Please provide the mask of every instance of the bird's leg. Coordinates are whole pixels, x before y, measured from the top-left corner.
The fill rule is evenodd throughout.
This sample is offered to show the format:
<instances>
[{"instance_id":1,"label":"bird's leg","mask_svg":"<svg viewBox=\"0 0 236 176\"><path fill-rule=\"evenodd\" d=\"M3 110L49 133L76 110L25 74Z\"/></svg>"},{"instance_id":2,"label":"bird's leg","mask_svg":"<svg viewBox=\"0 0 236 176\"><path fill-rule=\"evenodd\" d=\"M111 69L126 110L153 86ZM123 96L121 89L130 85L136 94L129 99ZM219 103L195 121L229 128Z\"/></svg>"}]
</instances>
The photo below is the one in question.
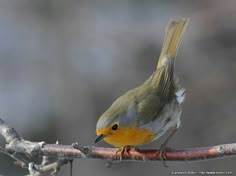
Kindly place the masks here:
<instances>
[{"instance_id":1,"label":"bird's leg","mask_svg":"<svg viewBox=\"0 0 236 176\"><path fill-rule=\"evenodd\" d=\"M175 128L171 134L169 136L164 142L161 146L159 152L158 151L160 158L160 160L164 163L162 164L166 167L168 167L165 162L166 158L166 151L167 145L169 141L174 135L177 131L178 129L176 126Z\"/></svg>"},{"instance_id":2,"label":"bird's leg","mask_svg":"<svg viewBox=\"0 0 236 176\"><path fill-rule=\"evenodd\" d=\"M130 146L124 146L120 148L116 151L116 156L120 156L119 157L121 161L125 156L129 155Z\"/></svg>"}]
</instances>

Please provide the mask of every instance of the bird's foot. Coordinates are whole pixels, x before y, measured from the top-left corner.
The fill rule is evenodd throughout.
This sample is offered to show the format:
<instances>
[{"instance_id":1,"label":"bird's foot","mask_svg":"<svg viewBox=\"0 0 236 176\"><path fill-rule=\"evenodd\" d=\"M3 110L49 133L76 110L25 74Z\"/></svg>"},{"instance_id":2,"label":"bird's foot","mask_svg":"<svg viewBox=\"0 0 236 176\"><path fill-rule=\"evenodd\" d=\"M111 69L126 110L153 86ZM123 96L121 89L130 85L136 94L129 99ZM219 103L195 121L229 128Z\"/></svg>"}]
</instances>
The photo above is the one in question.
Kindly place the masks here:
<instances>
[{"instance_id":1,"label":"bird's foot","mask_svg":"<svg viewBox=\"0 0 236 176\"><path fill-rule=\"evenodd\" d=\"M166 149L167 151L166 145L162 144L160 149L159 152L160 160L164 166L164 167L168 167L168 165L166 163Z\"/></svg>"},{"instance_id":2,"label":"bird's foot","mask_svg":"<svg viewBox=\"0 0 236 176\"><path fill-rule=\"evenodd\" d=\"M160 159L160 160L164 166L164 167L168 167L168 165L166 163L166 159L167 159L166 155L166 151L169 150L173 150L170 148L166 147L166 145L164 144L162 144L159 151L155 153L155 157L157 155L159 155Z\"/></svg>"},{"instance_id":3,"label":"bird's foot","mask_svg":"<svg viewBox=\"0 0 236 176\"><path fill-rule=\"evenodd\" d=\"M125 156L129 156L130 154L129 155L130 146L124 146L120 148L116 151L116 157L120 157L119 158L121 161L124 157L125 159Z\"/></svg>"}]
</instances>

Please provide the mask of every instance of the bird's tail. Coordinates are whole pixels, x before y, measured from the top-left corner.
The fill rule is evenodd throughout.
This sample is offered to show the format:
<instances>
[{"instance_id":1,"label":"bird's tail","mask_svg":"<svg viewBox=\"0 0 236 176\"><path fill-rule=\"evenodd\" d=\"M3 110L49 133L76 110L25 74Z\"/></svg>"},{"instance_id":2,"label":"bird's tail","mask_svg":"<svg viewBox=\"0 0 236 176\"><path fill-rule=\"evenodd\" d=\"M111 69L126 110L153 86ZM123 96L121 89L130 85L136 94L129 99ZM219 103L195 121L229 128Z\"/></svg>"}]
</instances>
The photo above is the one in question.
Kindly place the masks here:
<instances>
[{"instance_id":1,"label":"bird's tail","mask_svg":"<svg viewBox=\"0 0 236 176\"><path fill-rule=\"evenodd\" d=\"M165 63L166 57L167 56L168 58L175 59L176 56L182 39L182 37L186 29L187 25L189 21L189 18L184 18L178 21L171 21L166 28L166 31L162 49L157 66L157 69L161 67Z\"/></svg>"}]
</instances>

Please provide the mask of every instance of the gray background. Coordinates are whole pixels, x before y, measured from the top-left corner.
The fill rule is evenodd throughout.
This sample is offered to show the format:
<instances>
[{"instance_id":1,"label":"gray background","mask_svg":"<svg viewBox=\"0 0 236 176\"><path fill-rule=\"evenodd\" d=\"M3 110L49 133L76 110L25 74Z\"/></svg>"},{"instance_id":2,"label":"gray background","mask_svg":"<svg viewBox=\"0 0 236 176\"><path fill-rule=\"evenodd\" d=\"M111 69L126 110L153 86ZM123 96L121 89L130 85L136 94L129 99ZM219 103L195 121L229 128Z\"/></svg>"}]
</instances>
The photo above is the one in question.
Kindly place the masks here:
<instances>
[{"instance_id":1,"label":"gray background","mask_svg":"<svg viewBox=\"0 0 236 176\"><path fill-rule=\"evenodd\" d=\"M169 144L173 149L206 146L235 142L236 73L236 1L211 0L199 1L131 0L108 1L85 0L81 1L69 0L1 0L0 5L0 116L14 127L26 139L54 143L57 139L60 143L67 144L77 141L82 144L91 145L95 137L95 126L98 118L118 96L142 83L154 71L161 47L166 26L170 19L177 19L188 16L191 20L177 57L176 69L182 83L187 91L187 95L182 116L182 127ZM164 168L160 162L146 163L119 163L108 169L105 165L106 161L92 160L75 160L74 165L74 175L89 176L93 174L107 176L114 175L170 175L172 171L230 171L236 174L235 161L234 157L226 159L191 163L169 162L169 168ZM0 174L10 176L23 175L28 172L12 164L13 160L0 153ZM147 145L142 148L158 148L166 136L160 140ZM69 175L69 166L64 166L59 175ZM103 142L97 146L110 146ZM5 144L1 137L1 145Z\"/></svg>"}]
</instances>

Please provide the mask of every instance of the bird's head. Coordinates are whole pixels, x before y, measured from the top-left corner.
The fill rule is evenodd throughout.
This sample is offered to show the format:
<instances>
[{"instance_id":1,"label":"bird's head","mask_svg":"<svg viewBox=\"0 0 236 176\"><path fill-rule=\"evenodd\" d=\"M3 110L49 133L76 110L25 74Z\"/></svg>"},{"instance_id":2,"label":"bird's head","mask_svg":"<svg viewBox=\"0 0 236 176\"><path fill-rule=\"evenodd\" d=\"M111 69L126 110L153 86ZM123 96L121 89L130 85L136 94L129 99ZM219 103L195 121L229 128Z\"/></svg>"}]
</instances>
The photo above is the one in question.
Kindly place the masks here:
<instances>
[{"instance_id":1,"label":"bird's head","mask_svg":"<svg viewBox=\"0 0 236 176\"><path fill-rule=\"evenodd\" d=\"M123 141L123 137L128 134L128 129L135 124L136 119L136 115L135 110L132 106L128 106L126 102L128 101L122 101L124 97L120 98L115 102L112 105L99 119L96 126L96 132L98 137L96 138L94 142L96 143L104 139L106 142L111 144L115 146L120 146L119 142Z\"/></svg>"},{"instance_id":2,"label":"bird's head","mask_svg":"<svg viewBox=\"0 0 236 176\"><path fill-rule=\"evenodd\" d=\"M110 137L114 135L114 134L119 132L120 128L121 115L120 117L119 114L116 114L109 110L105 112L99 119L96 126L96 133L98 137L96 138L94 142L96 143L104 139L105 140Z\"/></svg>"}]
</instances>

